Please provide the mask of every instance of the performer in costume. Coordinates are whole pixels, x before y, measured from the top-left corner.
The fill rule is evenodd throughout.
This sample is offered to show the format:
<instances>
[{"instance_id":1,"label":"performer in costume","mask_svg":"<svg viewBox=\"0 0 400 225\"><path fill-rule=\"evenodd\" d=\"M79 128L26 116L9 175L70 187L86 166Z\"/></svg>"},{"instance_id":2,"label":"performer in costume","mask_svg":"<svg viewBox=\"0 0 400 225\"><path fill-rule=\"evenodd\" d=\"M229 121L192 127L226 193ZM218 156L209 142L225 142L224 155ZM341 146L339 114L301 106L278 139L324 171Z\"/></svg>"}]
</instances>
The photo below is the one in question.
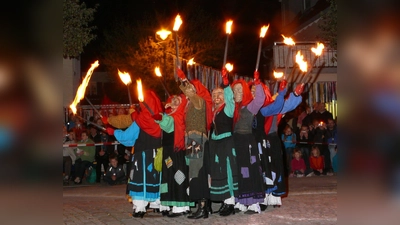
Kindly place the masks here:
<instances>
[{"instance_id":1,"label":"performer in costume","mask_svg":"<svg viewBox=\"0 0 400 225\"><path fill-rule=\"evenodd\" d=\"M188 167L185 158L186 151L185 142L185 108L187 104L187 100L183 94L179 95L173 95L169 97L165 105L166 113L162 114L162 118L153 117L160 126L163 131L162 140L163 151L162 154L162 172L160 190L160 203L161 201L160 211L169 217L175 217L183 215L190 211L190 206L194 206L194 203L190 204L187 190L189 186ZM172 213L168 214L167 213L172 205Z\"/></svg>"},{"instance_id":2,"label":"performer in costume","mask_svg":"<svg viewBox=\"0 0 400 225\"><path fill-rule=\"evenodd\" d=\"M278 98L276 97L274 104L268 105L260 109L260 114L257 118L256 138L258 138L259 146L262 150L261 160L263 167L263 174L266 186L266 196L261 206L261 210L265 210L267 205L281 206L281 196L286 194L286 188L284 175L284 171L282 149L282 144L277 132L279 120L283 114L296 108L301 103L302 99L301 94L304 88L304 84L297 85L295 90L291 93L287 99L283 99L286 92L286 79L280 83ZM263 129L259 129L261 125Z\"/></svg>"},{"instance_id":3,"label":"performer in costume","mask_svg":"<svg viewBox=\"0 0 400 225\"><path fill-rule=\"evenodd\" d=\"M256 70L255 74L256 80L255 96L254 99L248 85L244 80L237 80L233 82L231 86L233 90L236 105L234 117L234 138L236 155L237 159L237 166L239 170L239 192L236 201L235 209L245 211L246 214L261 213L259 203L263 202L265 197L262 173L258 149L256 141L252 133L252 126L254 115L257 114L264 102L265 96L263 89L258 78L260 76Z\"/></svg>"},{"instance_id":4,"label":"performer in costume","mask_svg":"<svg viewBox=\"0 0 400 225\"><path fill-rule=\"evenodd\" d=\"M213 112L214 116L211 137L209 142L210 154L208 167L210 172L211 180L210 196L212 201L223 201L223 205L219 211L219 215L223 216L227 216L235 213L234 207L235 199L238 195L238 170L236 162L236 155L232 133L233 125L233 119L235 104L233 98L233 93L229 83L227 71L223 68L222 73L223 83L222 88L217 88L212 91L212 97L214 105Z\"/></svg>"},{"instance_id":5,"label":"performer in costume","mask_svg":"<svg viewBox=\"0 0 400 225\"><path fill-rule=\"evenodd\" d=\"M132 199L133 209L134 209L133 216L143 218L146 212L146 208L149 202L155 202L159 200L160 196L159 190L160 186L160 173L154 169L154 158L156 154L156 149L161 147L161 131L160 127L153 118L154 115L158 115L162 110L161 102L153 91L146 91L144 94L144 102L140 103L138 109L131 114L133 123L125 130L115 130L110 127L106 128L109 135L114 135L117 140L122 144L129 147L133 145L135 151L132 160L132 167L130 173L127 189L129 195Z\"/></svg>"},{"instance_id":6,"label":"performer in costume","mask_svg":"<svg viewBox=\"0 0 400 225\"><path fill-rule=\"evenodd\" d=\"M208 218L208 214L212 213L210 197L210 192L208 182L208 173L205 158L209 158L208 137L208 132L210 128L212 120L212 101L210 93L202 83L198 80L192 80L189 82L182 70L178 69L178 76L182 82L179 87L189 100L186 109L186 130L185 134L186 152L186 158L189 163L189 195L191 201L196 201L198 205L197 211L187 217L190 219Z\"/></svg>"}]
</instances>

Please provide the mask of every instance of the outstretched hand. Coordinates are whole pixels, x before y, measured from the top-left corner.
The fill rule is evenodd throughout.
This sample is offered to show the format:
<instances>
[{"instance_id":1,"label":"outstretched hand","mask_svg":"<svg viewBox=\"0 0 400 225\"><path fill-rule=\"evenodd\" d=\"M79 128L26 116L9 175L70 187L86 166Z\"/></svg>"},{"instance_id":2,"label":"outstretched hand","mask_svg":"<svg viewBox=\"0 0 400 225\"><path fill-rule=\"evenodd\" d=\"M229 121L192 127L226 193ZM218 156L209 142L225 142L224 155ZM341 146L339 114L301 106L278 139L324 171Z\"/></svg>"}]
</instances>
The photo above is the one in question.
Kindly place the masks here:
<instances>
[{"instance_id":1,"label":"outstretched hand","mask_svg":"<svg viewBox=\"0 0 400 225\"><path fill-rule=\"evenodd\" d=\"M287 81L286 80L282 80L282 82L280 84L279 89L280 91L286 88L287 84Z\"/></svg>"},{"instance_id":2,"label":"outstretched hand","mask_svg":"<svg viewBox=\"0 0 400 225\"><path fill-rule=\"evenodd\" d=\"M224 69L223 67L222 72L223 84L226 85L230 84L229 83L228 74L228 72L225 67Z\"/></svg>"},{"instance_id":3,"label":"outstretched hand","mask_svg":"<svg viewBox=\"0 0 400 225\"><path fill-rule=\"evenodd\" d=\"M187 80L186 76L182 70L178 67L177 68L177 76L182 80L180 81L184 81Z\"/></svg>"},{"instance_id":4,"label":"outstretched hand","mask_svg":"<svg viewBox=\"0 0 400 225\"><path fill-rule=\"evenodd\" d=\"M257 70L254 72L254 83L257 84L255 85L260 84L259 73Z\"/></svg>"}]
</instances>

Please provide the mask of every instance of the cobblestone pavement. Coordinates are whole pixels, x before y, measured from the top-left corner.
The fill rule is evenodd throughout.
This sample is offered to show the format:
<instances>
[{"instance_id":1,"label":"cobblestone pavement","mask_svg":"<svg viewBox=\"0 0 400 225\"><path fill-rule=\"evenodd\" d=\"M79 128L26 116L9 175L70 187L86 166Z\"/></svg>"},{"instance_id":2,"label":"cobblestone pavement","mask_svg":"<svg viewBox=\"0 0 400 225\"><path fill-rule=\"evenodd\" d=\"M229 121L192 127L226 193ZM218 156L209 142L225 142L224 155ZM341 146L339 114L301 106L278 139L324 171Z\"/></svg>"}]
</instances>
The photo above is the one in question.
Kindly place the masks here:
<instances>
[{"instance_id":1,"label":"cobblestone pavement","mask_svg":"<svg viewBox=\"0 0 400 225\"><path fill-rule=\"evenodd\" d=\"M132 218L132 204L128 202L125 196L126 185L110 186L104 184L84 185L86 184L78 185L63 186L63 223L72 225L79 224L108 224L112 225L123 224L155 224L159 225L164 224L244 224L322 224L337 224L337 176L323 176L319 177L289 178L289 191L288 195L282 199L282 206L279 208L268 207L268 209L260 214L249 215L240 213L226 217L222 217L218 215L210 215L208 219L201 219L193 220L185 218L184 216L172 218L164 217L160 213L155 213L150 210L143 218ZM217 203L212 205L214 210L219 209L220 203Z\"/></svg>"}]
</instances>

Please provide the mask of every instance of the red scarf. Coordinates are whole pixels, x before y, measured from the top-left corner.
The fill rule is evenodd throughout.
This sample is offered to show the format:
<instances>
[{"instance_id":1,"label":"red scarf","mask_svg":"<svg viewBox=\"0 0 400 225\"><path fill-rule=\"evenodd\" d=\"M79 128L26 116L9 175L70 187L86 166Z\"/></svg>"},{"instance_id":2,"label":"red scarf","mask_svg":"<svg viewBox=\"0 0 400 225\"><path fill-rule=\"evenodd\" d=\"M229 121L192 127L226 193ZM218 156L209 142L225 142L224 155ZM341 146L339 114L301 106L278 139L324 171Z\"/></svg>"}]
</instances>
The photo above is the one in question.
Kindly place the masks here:
<instances>
[{"instance_id":1,"label":"red scarf","mask_svg":"<svg viewBox=\"0 0 400 225\"><path fill-rule=\"evenodd\" d=\"M234 118L234 124L238 121L239 117L239 112L242 107L247 106L253 99L253 95L252 97L251 91L247 83L242 79L234 81L231 85L231 89L232 88L237 84L241 84L242 86L243 94L242 101L238 103L237 102L235 103Z\"/></svg>"},{"instance_id":2,"label":"red scarf","mask_svg":"<svg viewBox=\"0 0 400 225\"><path fill-rule=\"evenodd\" d=\"M182 94L178 96L180 96L182 100L180 105L178 107L175 112L169 115L172 116L174 120L174 151L181 151L185 150L185 120L186 114L185 109L187 104L187 100L185 96L185 95ZM167 100L166 104L171 102L171 101L174 96L170 96Z\"/></svg>"},{"instance_id":3,"label":"red scarf","mask_svg":"<svg viewBox=\"0 0 400 225\"><path fill-rule=\"evenodd\" d=\"M153 91L148 90L144 94L144 101L153 112L154 114L151 113L143 103L140 103L139 106L140 110L134 112L137 112L135 119L136 122L140 128L141 129L148 134L152 136L157 138L161 137L161 131L160 126L156 123L152 117L152 115L161 113L163 112L162 107L160 100L157 96Z\"/></svg>"},{"instance_id":4,"label":"red scarf","mask_svg":"<svg viewBox=\"0 0 400 225\"><path fill-rule=\"evenodd\" d=\"M206 114L206 130L209 131L210 129L213 118L212 107L212 98L210 93L208 90L199 80L195 79L190 81L194 86L196 90L196 94L205 100Z\"/></svg>"}]
</instances>

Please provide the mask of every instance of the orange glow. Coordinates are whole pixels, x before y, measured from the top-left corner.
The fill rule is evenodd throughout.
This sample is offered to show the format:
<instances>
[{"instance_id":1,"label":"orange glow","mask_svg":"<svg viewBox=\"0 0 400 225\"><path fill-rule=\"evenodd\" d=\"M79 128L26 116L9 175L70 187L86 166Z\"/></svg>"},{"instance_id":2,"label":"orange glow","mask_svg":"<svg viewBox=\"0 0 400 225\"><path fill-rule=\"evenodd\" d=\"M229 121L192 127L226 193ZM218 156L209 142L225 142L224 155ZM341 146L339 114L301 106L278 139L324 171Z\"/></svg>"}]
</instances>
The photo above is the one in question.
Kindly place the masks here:
<instances>
[{"instance_id":1,"label":"orange glow","mask_svg":"<svg viewBox=\"0 0 400 225\"><path fill-rule=\"evenodd\" d=\"M157 36L158 34L162 40L165 40L171 33L170 31L163 29L161 30L156 32Z\"/></svg>"},{"instance_id":2,"label":"orange glow","mask_svg":"<svg viewBox=\"0 0 400 225\"><path fill-rule=\"evenodd\" d=\"M99 66L98 60L91 64L91 65L90 69L87 71L86 75L81 84L78 88L77 93L73 102L70 106L71 109L74 114L76 114L77 108L76 110L76 105L83 99L85 95L85 91L94 70L96 68Z\"/></svg>"},{"instance_id":3,"label":"orange glow","mask_svg":"<svg viewBox=\"0 0 400 225\"><path fill-rule=\"evenodd\" d=\"M175 19L175 21L173 29L174 31L178 31L182 23L183 23L181 18L179 14L178 14Z\"/></svg>"},{"instance_id":4,"label":"orange glow","mask_svg":"<svg viewBox=\"0 0 400 225\"><path fill-rule=\"evenodd\" d=\"M188 62L187 64L190 65L194 65L195 64L194 59L195 58L191 58Z\"/></svg>"},{"instance_id":5,"label":"orange glow","mask_svg":"<svg viewBox=\"0 0 400 225\"><path fill-rule=\"evenodd\" d=\"M304 56L300 54L300 51L298 51L298 53L296 55L296 62L299 66L299 67L302 72L306 72L307 70L307 63L308 62L304 61Z\"/></svg>"},{"instance_id":6,"label":"orange glow","mask_svg":"<svg viewBox=\"0 0 400 225\"><path fill-rule=\"evenodd\" d=\"M232 19L231 21L230 19L226 24L226 34L231 34L231 27L233 23Z\"/></svg>"},{"instance_id":7,"label":"orange glow","mask_svg":"<svg viewBox=\"0 0 400 225\"><path fill-rule=\"evenodd\" d=\"M161 68L157 67L156 66L155 71L156 76L161 77L162 77L162 75L160 71L160 69Z\"/></svg>"},{"instance_id":8,"label":"orange glow","mask_svg":"<svg viewBox=\"0 0 400 225\"><path fill-rule=\"evenodd\" d=\"M121 72L118 68L118 74L122 82L126 85L130 84L131 82L131 78L129 74L130 73L125 72Z\"/></svg>"},{"instance_id":9,"label":"orange glow","mask_svg":"<svg viewBox=\"0 0 400 225\"><path fill-rule=\"evenodd\" d=\"M225 67L229 73L230 72L233 70L233 64L229 63L228 62L225 66Z\"/></svg>"},{"instance_id":10,"label":"orange glow","mask_svg":"<svg viewBox=\"0 0 400 225\"><path fill-rule=\"evenodd\" d=\"M142 85L142 84L140 77L137 81L136 79L137 84L138 98L139 101L142 102L144 101L144 99Z\"/></svg>"},{"instance_id":11,"label":"orange glow","mask_svg":"<svg viewBox=\"0 0 400 225\"><path fill-rule=\"evenodd\" d=\"M295 45L295 43L292 38L288 38L283 35L281 36L284 38L284 42L286 45L290 45L291 46Z\"/></svg>"},{"instance_id":12,"label":"orange glow","mask_svg":"<svg viewBox=\"0 0 400 225\"><path fill-rule=\"evenodd\" d=\"M324 50L324 45L322 43L318 43L317 46L317 48L312 47L311 50L311 51L315 53L316 56L320 56L322 53L323 48Z\"/></svg>"},{"instance_id":13,"label":"orange glow","mask_svg":"<svg viewBox=\"0 0 400 225\"><path fill-rule=\"evenodd\" d=\"M260 38L264 38L267 31L269 27L269 23L268 26L263 26L261 29L260 34Z\"/></svg>"},{"instance_id":14,"label":"orange glow","mask_svg":"<svg viewBox=\"0 0 400 225\"><path fill-rule=\"evenodd\" d=\"M283 72L279 72L273 71L273 73L274 77L278 79L282 77L283 77Z\"/></svg>"}]
</instances>

